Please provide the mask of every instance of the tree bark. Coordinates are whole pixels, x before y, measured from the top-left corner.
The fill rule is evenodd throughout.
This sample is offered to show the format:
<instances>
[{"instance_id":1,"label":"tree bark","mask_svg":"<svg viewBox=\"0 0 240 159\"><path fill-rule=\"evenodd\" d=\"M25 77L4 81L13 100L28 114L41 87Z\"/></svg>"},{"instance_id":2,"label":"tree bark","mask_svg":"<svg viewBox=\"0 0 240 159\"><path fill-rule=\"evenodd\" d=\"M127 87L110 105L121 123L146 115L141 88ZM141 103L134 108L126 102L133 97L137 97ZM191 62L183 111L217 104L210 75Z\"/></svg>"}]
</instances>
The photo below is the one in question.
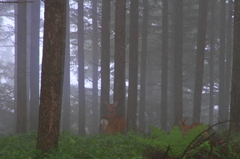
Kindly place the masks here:
<instances>
[{"instance_id":1,"label":"tree bark","mask_svg":"<svg viewBox=\"0 0 240 159\"><path fill-rule=\"evenodd\" d=\"M197 43L196 65L195 77L194 96L193 118L193 123L200 123L201 107L202 94L203 76L204 68L205 48L206 36L207 16L207 10L208 0L199 0L199 5L198 24Z\"/></svg>"},{"instance_id":2,"label":"tree bark","mask_svg":"<svg viewBox=\"0 0 240 159\"><path fill-rule=\"evenodd\" d=\"M61 110L62 94L63 82L64 68L65 46L65 42L66 24L65 20L66 16L66 0L55 0L53 1L45 1L44 32L43 50L42 69L41 91L40 98L39 123L38 130L37 145L37 149L42 150L42 153L50 152L51 148L58 146L58 141L60 125Z\"/></svg>"},{"instance_id":3,"label":"tree bark","mask_svg":"<svg viewBox=\"0 0 240 159\"><path fill-rule=\"evenodd\" d=\"M97 134L98 132L99 119L98 99L98 65L99 67L98 60L98 36L97 19L97 0L92 0L92 16L93 28L92 43L93 47L92 62L93 69L92 80L92 117L92 129L94 134Z\"/></svg>"},{"instance_id":4,"label":"tree bark","mask_svg":"<svg viewBox=\"0 0 240 159\"><path fill-rule=\"evenodd\" d=\"M145 115L146 93L146 64L147 52L147 48L148 26L148 0L143 0L143 17L142 40L142 47L141 56L140 73L140 96L139 113L139 130L143 132L145 131Z\"/></svg>"},{"instance_id":5,"label":"tree bark","mask_svg":"<svg viewBox=\"0 0 240 159\"><path fill-rule=\"evenodd\" d=\"M239 131L240 118L239 114L240 114L240 73L240 44L239 46L240 40L240 2L239 0L235 0L234 3L234 26L233 53L233 61L232 74L232 78L231 83L232 81L231 92L231 98L230 117L230 121L231 119L230 126L230 130L232 130L236 129Z\"/></svg>"},{"instance_id":6,"label":"tree bark","mask_svg":"<svg viewBox=\"0 0 240 159\"><path fill-rule=\"evenodd\" d=\"M126 0L116 0L115 9L115 63L114 68L115 66L114 77L114 101L117 101L118 103L117 112L119 116L124 116L125 104L125 28L126 4Z\"/></svg>"},{"instance_id":7,"label":"tree bark","mask_svg":"<svg viewBox=\"0 0 240 159\"><path fill-rule=\"evenodd\" d=\"M79 106L79 114L78 129L78 133L81 135L85 135L85 81L84 62L84 22L84 11L83 13L84 8L83 4L83 0L79 0L78 3L78 94L79 98L78 102Z\"/></svg>"},{"instance_id":8,"label":"tree bark","mask_svg":"<svg viewBox=\"0 0 240 159\"><path fill-rule=\"evenodd\" d=\"M215 43L214 44L215 38L215 8L216 0L212 0L214 1L211 1L211 14L210 31L210 51L209 68L209 82L210 86L209 98L209 124L212 125L213 123L213 118L214 100L214 59L215 47L214 49Z\"/></svg>"},{"instance_id":9,"label":"tree bark","mask_svg":"<svg viewBox=\"0 0 240 159\"><path fill-rule=\"evenodd\" d=\"M220 0L221 4L220 21L220 36L219 61L219 98L218 102L219 100L218 106L219 104L218 115L218 122L224 121L227 120L229 110L227 105L226 104L226 99L224 91L225 77L225 51L226 35L225 37L226 31L226 1L224 0Z\"/></svg>"},{"instance_id":10,"label":"tree bark","mask_svg":"<svg viewBox=\"0 0 240 159\"><path fill-rule=\"evenodd\" d=\"M168 97L167 99L168 93L168 0L163 0L162 19L163 17L162 24L162 28L163 26L162 33L162 79L161 84L162 82L161 93L161 130L167 131L168 115L167 114L168 102L167 104Z\"/></svg>"},{"instance_id":11,"label":"tree bark","mask_svg":"<svg viewBox=\"0 0 240 159\"><path fill-rule=\"evenodd\" d=\"M102 21L101 40L101 97L100 116L102 117L108 114L107 109L105 102L108 103L109 103L109 99L110 83L110 65L109 67L110 61L110 11L111 1L109 0L102 0ZM101 127L99 127L99 132L101 131Z\"/></svg>"},{"instance_id":12,"label":"tree bark","mask_svg":"<svg viewBox=\"0 0 240 159\"><path fill-rule=\"evenodd\" d=\"M129 83L128 94L127 119L127 123L128 129L132 129L134 130L136 129L136 125L137 105L137 98L138 74L138 20L139 18L138 13L139 15L138 7L139 3L135 0L131 0L130 9L130 36L129 56Z\"/></svg>"},{"instance_id":13,"label":"tree bark","mask_svg":"<svg viewBox=\"0 0 240 159\"><path fill-rule=\"evenodd\" d=\"M65 131L70 131L70 91L71 93L70 88L70 35L69 37L70 31L70 23L69 18L70 20L69 13L69 0L66 0L66 42L65 55L65 59L64 76L63 86L62 111L62 129Z\"/></svg>"},{"instance_id":14,"label":"tree bark","mask_svg":"<svg viewBox=\"0 0 240 159\"><path fill-rule=\"evenodd\" d=\"M182 78L182 66L183 46L183 0L175 0L175 25L174 32L175 30L174 41L174 94L173 92L174 98L174 125L177 124L178 119L182 119L183 109L183 97Z\"/></svg>"},{"instance_id":15,"label":"tree bark","mask_svg":"<svg viewBox=\"0 0 240 159\"><path fill-rule=\"evenodd\" d=\"M40 17L40 1L36 1L32 4L31 9L31 37L30 56L30 103L30 130L37 132L38 121L39 97L39 41Z\"/></svg>"},{"instance_id":16,"label":"tree bark","mask_svg":"<svg viewBox=\"0 0 240 159\"><path fill-rule=\"evenodd\" d=\"M27 65L26 67L27 59L27 37L26 32L27 22L26 15L27 8L26 3L19 3L18 6L18 14L17 39L17 116L16 133L26 133L27 131L27 86L26 73ZM18 1L21 2L22 0Z\"/></svg>"}]
</instances>

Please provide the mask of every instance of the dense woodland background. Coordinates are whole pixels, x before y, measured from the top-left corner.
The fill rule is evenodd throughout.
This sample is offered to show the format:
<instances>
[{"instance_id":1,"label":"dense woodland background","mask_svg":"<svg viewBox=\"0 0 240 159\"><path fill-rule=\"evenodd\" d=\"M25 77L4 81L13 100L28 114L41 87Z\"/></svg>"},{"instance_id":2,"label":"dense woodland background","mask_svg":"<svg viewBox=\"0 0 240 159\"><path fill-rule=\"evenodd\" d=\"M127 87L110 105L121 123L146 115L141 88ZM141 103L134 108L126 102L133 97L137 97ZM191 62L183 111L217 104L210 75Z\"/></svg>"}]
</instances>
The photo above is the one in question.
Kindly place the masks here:
<instances>
[{"instance_id":1,"label":"dense woodland background","mask_svg":"<svg viewBox=\"0 0 240 159\"><path fill-rule=\"evenodd\" d=\"M187 118L187 123L199 122L211 124L229 119L231 69L232 61L233 17L233 0L227 0L156 0L126 1L126 17L116 18L119 12L115 12L115 6L120 5L113 0L71 0L67 3L66 48L61 125L61 130L71 131L81 134L99 134L99 118L107 114L105 102L112 103L117 100L120 104L120 114L125 115L128 121L128 127L145 132L149 132L149 125L154 125L164 130L170 130L172 126L177 124L178 120ZM0 3L0 119L0 133L6 135L10 133L19 133L31 131L37 131L40 88L43 33L43 15L44 5L42 1L33 1L33 3ZM125 91L123 95L113 92L119 83L115 79L125 80L120 92ZM124 41L118 40L115 36L117 27L122 34ZM114 67L114 61L123 60L126 65L120 65ZM121 43L126 47L116 48ZM119 74L115 72L117 68L121 70Z\"/></svg>"}]
</instances>

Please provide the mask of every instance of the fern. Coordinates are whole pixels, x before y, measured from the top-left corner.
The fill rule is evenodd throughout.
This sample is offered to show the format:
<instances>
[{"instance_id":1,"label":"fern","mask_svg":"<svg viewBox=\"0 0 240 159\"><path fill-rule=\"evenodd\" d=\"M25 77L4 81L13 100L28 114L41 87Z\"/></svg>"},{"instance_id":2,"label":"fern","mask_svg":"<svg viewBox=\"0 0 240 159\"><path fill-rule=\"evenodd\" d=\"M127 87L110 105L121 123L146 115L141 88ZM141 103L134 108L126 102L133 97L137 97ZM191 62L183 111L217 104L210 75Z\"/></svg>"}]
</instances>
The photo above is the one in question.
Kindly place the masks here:
<instances>
[{"instance_id":1,"label":"fern","mask_svg":"<svg viewBox=\"0 0 240 159\"><path fill-rule=\"evenodd\" d=\"M175 126L168 134L164 131L161 130L156 127L150 125L151 133L149 138L140 138L140 137L137 139L139 143L145 146L150 147L156 150L166 152L169 146L168 155L168 156L173 157L178 157L183 154L186 149L192 142L202 131L206 129L207 125L199 125L191 130L185 135L183 136L179 127ZM210 149L209 142L205 142L197 148L195 149L189 149L188 155L189 154L193 155L196 153L201 149ZM198 140L195 141L198 142ZM195 145L194 143L193 146Z\"/></svg>"}]
</instances>

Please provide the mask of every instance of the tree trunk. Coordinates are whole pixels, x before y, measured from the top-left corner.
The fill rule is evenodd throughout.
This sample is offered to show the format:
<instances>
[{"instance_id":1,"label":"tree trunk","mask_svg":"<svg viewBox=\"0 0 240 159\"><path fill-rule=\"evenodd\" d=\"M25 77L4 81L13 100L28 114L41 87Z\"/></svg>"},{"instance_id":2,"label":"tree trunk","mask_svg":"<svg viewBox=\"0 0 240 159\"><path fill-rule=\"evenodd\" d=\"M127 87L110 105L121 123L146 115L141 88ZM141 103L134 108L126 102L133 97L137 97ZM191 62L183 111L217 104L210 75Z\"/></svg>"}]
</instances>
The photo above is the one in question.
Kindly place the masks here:
<instances>
[{"instance_id":1,"label":"tree trunk","mask_svg":"<svg viewBox=\"0 0 240 159\"><path fill-rule=\"evenodd\" d=\"M115 9L115 63L114 68L115 66L114 77L114 101L116 101L119 103L117 108L118 110L117 112L119 116L124 116L125 106L125 26L126 6L126 0L116 0Z\"/></svg>"},{"instance_id":2,"label":"tree trunk","mask_svg":"<svg viewBox=\"0 0 240 159\"><path fill-rule=\"evenodd\" d=\"M211 1L211 13L210 30L210 51L209 68L209 81L210 85L209 99L209 124L212 125L213 123L213 117L214 101L214 97L213 99L214 93L214 61L215 45L214 40L215 42L215 18L216 20L215 13L215 8L216 0L212 0L214 1Z\"/></svg>"},{"instance_id":3,"label":"tree trunk","mask_svg":"<svg viewBox=\"0 0 240 159\"><path fill-rule=\"evenodd\" d=\"M61 107L64 70L65 44L66 22L65 23L66 13L66 0L55 0L53 1L45 1L44 34L43 49L42 70L41 89L40 100L39 121L37 143L37 149L41 149L42 153L50 152L51 148L58 146L58 141L60 125Z\"/></svg>"},{"instance_id":4,"label":"tree trunk","mask_svg":"<svg viewBox=\"0 0 240 159\"><path fill-rule=\"evenodd\" d=\"M36 1L32 4L31 9L31 36L30 55L30 102L30 130L37 132L39 108L39 42L40 36L39 38L40 20L40 1Z\"/></svg>"},{"instance_id":5,"label":"tree trunk","mask_svg":"<svg viewBox=\"0 0 240 159\"><path fill-rule=\"evenodd\" d=\"M102 22L101 41L101 97L100 116L102 117L108 114L107 109L105 102L109 103L109 99L110 83L110 69L109 65L110 61L110 20L110 11L111 1L109 0L102 0ZM99 126L99 131L100 133L101 129Z\"/></svg>"},{"instance_id":6,"label":"tree trunk","mask_svg":"<svg viewBox=\"0 0 240 159\"><path fill-rule=\"evenodd\" d=\"M233 4L232 0L230 0L228 4L228 10L227 15L228 15L227 19L227 23L226 30L227 34L226 41L227 39L226 48L226 63L225 70L226 68L225 83L224 87L225 85L224 91L225 95L224 95L226 102L226 107L229 108L230 104L230 94L231 78L231 74L232 54L232 34L233 28L232 30L233 20L232 15L231 13L233 9ZM228 119L229 110L228 108L227 111L227 117Z\"/></svg>"},{"instance_id":7,"label":"tree trunk","mask_svg":"<svg viewBox=\"0 0 240 159\"><path fill-rule=\"evenodd\" d=\"M167 131L167 124L168 118L167 113L168 103L167 104L168 97L167 99L168 93L168 0L163 0L162 18L162 57L162 79L161 84L162 82L161 93L161 130Z\"/></svg>"},{"instance_id":8,"label":"tree trunk","mask_svg":"<svg viewBox=\"0 0 240 159\"><path fill-rule=\"evenodd\" d=\"M16 133L26 133L27 131L27 96L26 73L27 53L27 36L26 32L27 22L26 15L27 8L26 3L20 3L18 5L18 14L17 41L17 116ZM18 1L22 2L23 0Z\"/></svg>"},{"instance_id":9,"label":"tree trunk","mask_svg":"<svg viewBox=\"0 0 240 159\"><path fill-rule=\"evenodd\" d=\"M66 42L65 55L65 59L64 76L63 86L62 111L62 121L61 119L62 125L62 129L66 131L70 131L70 35L69 37L70 31L70 23L69 18L70 20L69 13L69 0L66 0Z\"/></svg>"},{"instance_id":10,"label":"tree trunk","mask_svg":"<svg viewBox=\"0 0 240 159\"><path fill-rule=\"evenodd\" d=\"M83 13L84 8L83 4L83 0L79 0L78 3L78 94L79 98L78 102L79 106L79 114L78 129L78 133L81 135L85 135L85 84L84 79L85 81L84 64L84 18L84 11Z\"/></svg>"},{"instance_id":11,"label":"tree trunk","mask_svg":"<svg viewBox=\"0 0 240 159\"><path fill-rule=\"evenodd\" d=\"M175 0L175 25L174 32L175 30L174 41L174 94L173 92L174 98L174 125L178 123L176 122L180 119L182 119L183 109L183 97L182 78L182 66L183 46L183 4L183 0Z\"/></svg>"},{"instance_id":12,"label":"tree trunk","mask_svg":"<svg viewBox=\"0 0 240 159\"><path fill-rule=\"evenodd\" d=\"M229 112L228 107L226 104L224 89L225 79L225 44L226 38L225 40L226 28L226 1L224 0L220 0L221 4L220 21L220 46L219 51L220 49L219 56L219 101L218 106L219 104L218 115L218 122L220 122L228 119L228 113Z\"/></svg>"},{"instance_id":13,"label":"tree trunk","mask_svg":"<svg viewBox=\"0 0 240 159\"><path fill-rule=\"evenodd\" d=\"M98 60L98 36L97 19L97 0L92 0L92 13L93 31L92 39L93 47L93 52L92 56L93 68L92 85L93 86L92 89L92 129L94 134L97 134L98 132L99 119L98 99L98 65L99 67Z\"/></svg>"},{"instance_id":14,"label":"tree trunk","mask_svg":"<svg viewBox=\"0 0 240 159\"><path fill-rule=\"evenodd\" d=\"M199 5L198 24L197 43L196 63L195 79L194 96L193 118L193 123L200 123L201 106L202 94L203 76L204 68L205 48L206 36L207 16L207 10L208 0L199 0Z\"/></svg>"},{"instance_id":15,"label":"tree trunk","mask_svg":"<svg viewBox=\"0 0 240 159\"><path fill-rule=\"evenodd\" d=\"M139 113L139 130L143 132L145 131L145 115L146 93L146 66L147 50L147 46L148 28L148 0L143 0L143 19L142 40L142 46L141 57L140 74L140 96Z\"/></svg>"},{"instance_id":16,"label":"tree trunk","mask_svg":"<svg viewBox=\"0 0 240 159\"><path fill-rule=\"evenodd\" d=\"M230 123L230 129L232 130L236 129L239 131L240 118L239 114L240 114L240 73L240 44L239 46L240 40L240 1L234 1L234 30L233 49L233 60L232 75L231 98L230 117L231 122Z\"/></svg>"},{"instance_id":17,"label":"tree trunk","mask_svg":"<svg viewBox=\"0 0 240 159\"><path fill-rule=\"evenodd\" d=\"M135 130L136 128L136 124L137 106L137 96L138 76L138 17L139 19L138 12L139 14L138 7L139 3L135 0L131 0L130 11L130 32L129 58L129 81L128 96L127 123L128 129L132 129Z\"/></svg>"}]
</instances>

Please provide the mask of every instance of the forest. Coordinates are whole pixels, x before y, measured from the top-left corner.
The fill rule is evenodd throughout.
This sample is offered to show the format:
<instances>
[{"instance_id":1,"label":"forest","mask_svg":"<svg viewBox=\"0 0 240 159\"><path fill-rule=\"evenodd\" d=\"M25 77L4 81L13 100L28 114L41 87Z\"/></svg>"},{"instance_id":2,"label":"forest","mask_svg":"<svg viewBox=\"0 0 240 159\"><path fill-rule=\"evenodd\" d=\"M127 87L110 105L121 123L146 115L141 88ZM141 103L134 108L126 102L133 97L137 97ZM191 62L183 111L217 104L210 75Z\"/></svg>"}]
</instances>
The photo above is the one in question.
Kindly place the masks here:
<instances>
[{"instance_id":1,"label":"forest","mask_svg":"<svg viewBox=\"0 0 240 159\"><path fill-rule=\"evenodd\" d=\"M0 158L154 158L169 158L173 159L188 158L240 158L240 136L239 132L240 116L240 44L240 2L236 0L87 0L57 0L51 1L29 0L2 0L0 6Z\"/></svg>"}]
</instances>

